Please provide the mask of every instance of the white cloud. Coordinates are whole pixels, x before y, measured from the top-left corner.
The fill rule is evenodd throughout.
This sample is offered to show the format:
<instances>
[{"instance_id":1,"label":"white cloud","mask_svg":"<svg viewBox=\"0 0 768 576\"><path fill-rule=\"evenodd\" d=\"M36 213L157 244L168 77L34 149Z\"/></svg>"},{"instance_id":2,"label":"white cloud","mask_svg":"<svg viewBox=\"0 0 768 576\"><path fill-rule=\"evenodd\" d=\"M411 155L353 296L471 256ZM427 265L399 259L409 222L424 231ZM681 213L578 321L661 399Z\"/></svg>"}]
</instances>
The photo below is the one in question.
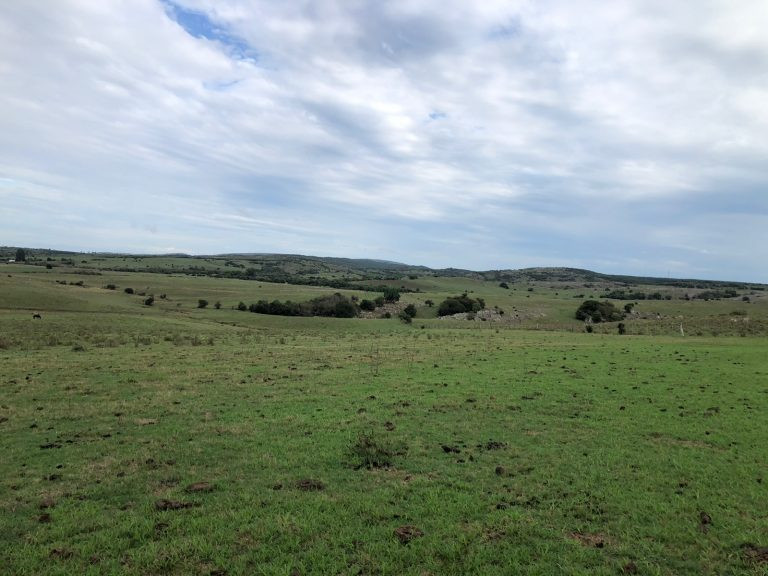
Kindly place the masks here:
<instances>
[{"instance_id":1,"label":"white cloud","mask_svg":"<svg viewBox=\"0 0 768 576\"><path fill-rule=\"evenodd\" d=\"M565 1L467 2L404 1L351 3L327 0L279 3L226 0L61 1L55 6L11 0L0 5L0 179L0 194L7 208L0 215L6 243L62 245L64 230L46 225L43 216L90 215L113 240L83 230L69 231L68 245L91 249L185 246L195 252L305 250L314 253L360 246L356 254L408 260L417 253L423 262L470 267L504 267L535 263L590 264L582 250L628 252L661 249L650 240L670 225L667 214L677 214L673 228L694 234L703 213L715 231L745 206L753 215L738 232L753 242L768 222L764 199L768 81L768 7L745 0L694 3ZM724 235L699 237L715 271L727 258L715 245ZM764 274L754 263L729 261L716 276ZM40 222L19 223L16 215L25 208L37 210ZM672 243L670 260L687 261L685 245ZM445 262L440 239L454 241L453 262ZM217 34L188 33L190 22L217 29ZM145 243L136 234L141 221L153 221ZM214 226L217 233L201 238L194 227ZM479 222L487 233L478 235L471 228Z\"/></svg>"}]
</instances>

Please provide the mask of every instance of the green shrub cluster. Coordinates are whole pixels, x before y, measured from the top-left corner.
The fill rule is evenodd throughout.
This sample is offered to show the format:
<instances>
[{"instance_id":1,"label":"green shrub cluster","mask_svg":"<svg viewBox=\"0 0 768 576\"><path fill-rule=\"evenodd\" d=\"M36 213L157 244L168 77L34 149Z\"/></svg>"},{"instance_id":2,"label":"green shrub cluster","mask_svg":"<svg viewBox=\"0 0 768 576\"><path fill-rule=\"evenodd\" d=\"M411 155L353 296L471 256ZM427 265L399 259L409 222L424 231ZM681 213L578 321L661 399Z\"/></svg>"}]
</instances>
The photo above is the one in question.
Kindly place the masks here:
<instances>
[{"instance_id":1,"label":"green shrub cluster","mask_svg":"<svg viewBox=\"0 0 768 576\"><path fill-rule=\"evenodd\" d=\"M595 323L618 321L624 319L624 315L613 303L605 301L601 302L594 300L587 300L580 305L576 312L575 317L580 320L590 320Z\"/></svg>"},{"instance_id":2,"label":"green shrub cluster","mask_svg":"<svg viewBox=\"0 0 768 576\"><path fill-rule=\"evenodd\" d=\"M438 307L438 316L444 316L468 312L476 312L485 308L485 301L481 298L470 298L466 292L461 295L445 299Z\"/></svg>"},{"instance_id":3,"label":"green shrub cluster","mask_svg":"<svg viewBox=\"0 0 768 576\"><path fill-rule=\"evenodd\" d=\"M251 312L270 315L293 316L319 316L345 318L351 318L358 315L360 307L354 302L340 293L316 298L307 302L298 302L274 300L270 302L262 300L250 305L247 309ZM238 305L238 309L243 310L242 306Z\"/></svg>"}]
</instances>

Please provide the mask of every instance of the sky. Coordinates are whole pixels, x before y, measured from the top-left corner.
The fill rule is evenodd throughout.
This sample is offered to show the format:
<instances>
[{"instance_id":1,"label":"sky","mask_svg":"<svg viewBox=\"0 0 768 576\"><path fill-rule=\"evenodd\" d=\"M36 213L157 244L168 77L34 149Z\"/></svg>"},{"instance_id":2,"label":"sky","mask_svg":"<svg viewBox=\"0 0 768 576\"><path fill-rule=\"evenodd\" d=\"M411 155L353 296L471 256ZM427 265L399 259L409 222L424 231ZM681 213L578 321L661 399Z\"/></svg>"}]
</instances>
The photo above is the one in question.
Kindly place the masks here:
<instances>
[{"instance_id":1,"label":"sky","mask_svg":"<svg viewBox=\"0 0 768 576\"><path fill-rule=\"evenodd\" d=\"M482 0L311 0L281 1L239 0L3 0L0 4L0 244L70 250L202 254L260 252L385 259L413 264L481 270L550 266L580 267L608 273L768 282L768 3L763 0L622 0Z\"/></svg>"}]
</instances>

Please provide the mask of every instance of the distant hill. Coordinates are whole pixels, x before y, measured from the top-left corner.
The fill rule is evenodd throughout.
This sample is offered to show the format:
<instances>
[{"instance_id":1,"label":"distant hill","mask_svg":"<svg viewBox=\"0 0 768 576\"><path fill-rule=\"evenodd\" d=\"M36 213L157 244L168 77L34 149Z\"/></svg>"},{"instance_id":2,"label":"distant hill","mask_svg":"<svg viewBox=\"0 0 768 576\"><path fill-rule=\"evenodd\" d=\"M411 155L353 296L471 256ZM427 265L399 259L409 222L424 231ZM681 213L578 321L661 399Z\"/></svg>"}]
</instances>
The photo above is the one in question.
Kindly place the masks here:
<instances>
[{"instance_id":1,"label":"distant hill","mask_svg":"<svg viewBox=\"0 0 768 576\"><path fill-rule=\"evenodd\" d=\"M51 267L68 266L84 269L200 275L297 284L320 285L341 288L359 288L372 289L401 280L422 277L461 277L508 283L531 283L574 284L607 283L627 287L647 285L706 289L721 288L736 288L743 289L762 285L755 283L606 274L584 269L561 267L543 267L478 271L455 268L433 269L428 267L384 260L313 256L292 254L254 253L235 253L211 255L168 254L158 255L103 253L81 253L48 249L25 248L28 263ZM0 247L0 259L13 258L18 247Z\"/></svg>"}]
</instances>

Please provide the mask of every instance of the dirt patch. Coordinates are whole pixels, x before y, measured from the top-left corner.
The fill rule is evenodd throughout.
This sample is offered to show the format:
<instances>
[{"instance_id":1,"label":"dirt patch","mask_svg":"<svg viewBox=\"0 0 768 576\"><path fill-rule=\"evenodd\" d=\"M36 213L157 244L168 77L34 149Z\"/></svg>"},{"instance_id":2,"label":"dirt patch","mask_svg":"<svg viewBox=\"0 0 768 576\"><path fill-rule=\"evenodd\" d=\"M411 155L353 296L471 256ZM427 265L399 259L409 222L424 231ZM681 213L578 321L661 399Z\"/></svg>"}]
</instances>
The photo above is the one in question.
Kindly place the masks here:
<instances>
[{"instance_id":1,"label":"dirt patch","mask_svg":"<svg viewBox=\"0 0 768 576\"><path fill-rule=\"evenodd\" d=\"M197 504L190 502L183 502L164 499L155 501L155 509L159 511L180 510L194 507Z\"/></svg>"},{"instance_id":2,"label":"dirt patch","mask_svg":"<svg viewBox=\"0 0 768 576\"><path fill-rule=\"evenodd\" d=\"M760 547L750 543L746 543L741 546L742 552L745 560L750 563L755 564L768 564L768 547Z\"/></svg>"},{"instance_id":3,"label":"dirt patch","mask_svg":"<svg viewBox=\"0 0 768 576\"><path fill-rule=\"evenodd\" d=\"M188 493L208 493L214 491L215 487L212 483L202 481L190 484L184 489Z\"/></svg>"},{"instance_id":4,"label":"dirt patch","mask_svg":"<svg viewBox=\"0 0 768 576\"><path fill-rule=\"evenodd\" d=\"M157 423L156 419L143 418L135 420L136 424L140 426L144 426L153 425Z\"/></svg>"},{"instance_id":5,"label":"dirt patch","mask_svg":"<svg viewBox=\"0 0 768 576\"><path fill-rule=\"evenodd\" d=\"M53 520L52 519L51 515L48 513L44 513L40 515L39 514L38 521L40 523L49 523Z\"/></svg>"},{"instance_id":6,"label":"dirt patch","mask_svg":"<svg viewBox=\"0 0 768 576\"><path fill-rule=\"evenodd\" d=\"M394 530L394 535L397 537L401 544L407 544L414 539L422 537L425 533L420 529L411 525L404 525L399 527Z\"/></svg>"},{"instance_id":7,"label":"dirt patch","mask_svg":"<svg viewBox=\"0 0 768 576\"><path fill-rule=\"evenodd\" d=\"M711 516L707 513L702 510L699 515L699 527L702 532L707 533L709 529L712 524L712 520Z\"/></svg>"},{"instance_id":8,"label":"dirt patch","mask_svg":"<svg viewBox=\"0 0 768 576\"><path fill-rule=\"evenodd\" d=\"M478 444L477 447L479 449L491 451L489 450L499 450L505 448L508 444L498 441L490 440L484 444Z\"/></svg>"},{"instance_id":9,"label":"dirt patch","mask_svg":"<svg viewBox=\"0 0 768 576\"><path fill-rule=\"evenodd\" d=\"M389 421L388 421L384 423L384 428L389 431L391 431L395 430L395 424Z\"/></svg>"},{"instance_id":10,"label":"dirt patch","mask_svg":"<svg viewBox=\"0 0 768 576\"><path fill-rule=\"evenodd\" d=\"M73 557L73 551L63 548L54 548L49 552L49 557L53 559L67 559Z\"/></svg>"},{"instance_id":11,"label":"dirt patch","mask_svg":"<svg viewBox=\"0 0 768 576\"><path fill-rule=\"evenodd\" d=\"M604 535L597 533L584 533L574 532L569 534L569 537L588 547L592 547L601 549L605 547L608 541Z\"/></svg>"},{"instance_id":12,"label":"dirt patch","mask_svg":"<svg viewBox=\"0 0 768 576\"><path fill-rule=\"evenodd\" d=\"M630 561L623 565L621 569L621 574L638 574L639 570L635 562Z\"/></svg>"},{"instance_id":13,"label":"dirt patch","mask_svg":"<svg viewBox=\"0 0 768 576\"><path fill-rule=\"evenodd\" d=\"M299 490L306 491L321 491L325 489L325 485L322 481L315 479L302 479L297 482L296 485Z\"/></svg>"},{"instance_id":14,"label":"dirt patch","mask_svg":"<svg viewBox=\"0 0 768 576\"><path fill-rule=\"evenodd\" d=\"M446 453L460 453L461 451L458 447L445 444L441 446L442 450Z\"/></svg>"}]
</instances>

